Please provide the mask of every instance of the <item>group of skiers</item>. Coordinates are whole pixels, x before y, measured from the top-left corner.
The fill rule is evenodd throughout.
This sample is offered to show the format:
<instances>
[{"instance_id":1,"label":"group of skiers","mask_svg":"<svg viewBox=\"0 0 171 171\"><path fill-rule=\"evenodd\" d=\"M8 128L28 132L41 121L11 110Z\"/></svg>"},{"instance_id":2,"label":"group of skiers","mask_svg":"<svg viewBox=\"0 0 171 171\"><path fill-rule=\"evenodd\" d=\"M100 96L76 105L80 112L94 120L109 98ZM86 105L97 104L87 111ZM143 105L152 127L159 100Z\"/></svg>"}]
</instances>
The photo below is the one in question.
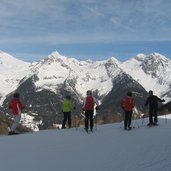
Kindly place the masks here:
<instances>
[{"instance_id":1,"label":"group of skiers","mask_svg":"<svg viewBox=\"0 0 171 171\"><path fill-rule=\"evenodd\" d=\"M85 130L86 132L91 131L93 131L94 123L94 109L98 110L99 108L99 103L97 99L92 95L92 91L88 90L86 94L86 96L83 100L83 104L82 109L84 111L85 117ZM10 109L12 114L13 114L14 121L10 129L9 134L9 135L16 134L16 129L20 121L21 117L21 112L25 107L21 102L19 98L21 94L17 93L14 93L13 97L14 97L9 104L9 109ZM135 106L135 101L133 97L132 96L132 92L128 92L126 96L121 101L121 106L124 111L124 130L128 130L132 129L131 124L133 109ZM145 106L149 105L149 121L148 126L157 125L158 120L157 115L158 102L165 102L165 100L161 99L154 95L152 90L150 90L149 93L149 97L146 99ZM62 124L62 129L66 128L66 122L68 122L68 127L71 128L71 113L73 109L76 109L73 106L71 98L68 94L62 104L62 110L64 117Z\"/></svg>"},{"instance_id":2,"label":"group of skiers","mask_svg":"<svg viewBox=\"0 0 171 171\"><path fill-rule=\"evenodd\" d=\"M94 118L94 106L96 110L98 110L99 104L98 100L94 97L92 95L92 91L88 90L87 92L87 96L83 99L83 104L82 109L85 113L85 129L88 133L89 127L91 132L92 130L93 132L94 121L93 116ZM65 126L68 119L68 126L70 129L71 125L71 113L72 109L76 108L71 106L73 106L72 104L71 97L67 95L65 100L63 102L62 107L62 111L64 115L63 123L62 124L62 128L65 128Z\"/></svg>"},{"instance_id":3,"label":"group of skiers","mask_svg":"<svg viewBox=\"0 0 171 171\"><path fill-rule=\"evenodd\" d=\"M165 102L165 100L163 99L158 98L156 95L153 95L153 91L151 90L150 89L149 94L148 99L147 97L145 104L145 108L148 104L149 106L149 124L148 122L147 126L156 126L158 122L157 109L158 111L158 102ZM132 129L131 124L133 109L135 106L135 102L131 92L128 92L126 97L122 100L121 105L121 106L125 113L124 118L124 128L125 130L129 130Z\"/></svg>"},{"instance_id":4,"label":"group of skiers","mask_svg":"<svg viewBox=\"0 0 171 171\"><path fill-rule=\"evenodd\" d=\"M87 92L87 96L84 100L83 98L83 104L82 109L85 113L85 130L88 132L90 126L90 130L93 131L94 122L93 118L94 112L94 107L96 104L96 110L98 110L98 106L99 106L98 100L94 97L93 98L92 93L89 89ZM21 102L20 99L20 94L18 93L14 93L13 98L10 102L9 105L9 109L10 109L13 116L14 121L10 129L9 134L10 135L17 134L16 129L20 122L21 118L21 111L26 108L25 107ZM62 124L62 129L66 128L66 122L68 122L68 127L71 128L71 113L73 109L76 109L73 106L71 98L69 95L67 95L62 104L62 110L64 117Z\"/></svg>"}]
</instances>

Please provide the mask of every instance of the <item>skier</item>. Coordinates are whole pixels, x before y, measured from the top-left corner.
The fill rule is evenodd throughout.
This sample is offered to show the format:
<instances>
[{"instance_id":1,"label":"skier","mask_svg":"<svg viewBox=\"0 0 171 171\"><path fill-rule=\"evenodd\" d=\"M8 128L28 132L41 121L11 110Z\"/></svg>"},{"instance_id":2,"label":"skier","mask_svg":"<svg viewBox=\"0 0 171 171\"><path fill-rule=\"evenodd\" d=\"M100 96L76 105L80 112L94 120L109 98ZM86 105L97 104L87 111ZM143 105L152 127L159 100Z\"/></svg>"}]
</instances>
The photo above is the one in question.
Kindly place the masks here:
<instances>
[{"instance_id":1,"label":"skier","mask_svg":"<svg viewBox=\"0 0 171 171\"><path fill-rule=\"evenodd\" d=\"M25 107L21 102L19 98L20 96L20 94L18 93L14 93L13 98L9 104L9 109L10 109L14 119L14 121L10 129L9 134L9 135L16 134L18 134L14 131L16 131L16 129L19 124L21 117L21 112Z\"/></svg>"},{"instance_id":2,"label":"skier","mask_svg":"<svg viewBox=\"0 0 171 171\"><path fill-rule=\"evenodd\" d=\"M124 115L125 113L124 118L124 129L126 130L128 129L129 131L132 127L131 126L132 117L133 109L135 105L135 104L134 100L132 96L132 92L128 92L126 97L122 100L121 105L121 106L124 111Z\"/></svg>"},{"instance_id":3,"label":"skier","mask_svg":"<svg viewBox=\"0 0 171 171\"><path fill-rule=\"evenodd\" d=\"M65 127L67 120L68 122L68 127L71 128L71 112L74 108L75 110L75 106L73 109L73 105L71 99L71 98L68 94L63 102L62 107L62 111L64 115L64 117L62 125L62 129L63 129L67 128Z\"/></svg>"},{"instance_id":4,"label":"skier","mask_svg":"<svg viewBox=\"0 0 171 171\"><path fill-rule=\"evenodd\" d=\"M92 94L91 90L88 90L86 94L87 94L87 97L83 99L83 103L82 110L85 111L85 129L87 133L89 129L89 125L90 125L90 129L93 133L94 120L93 118L94 112L94 108L96 105L96 108L95 109L98 110L99 104L97 99L96 98L92 96Z\"/></svg>"},{"instance_id":5,"label":"skier","mask_svg":"<svg viewBox=\"0 0 171 171\"><path fill-rule=\"evenodd\" d=\"M156 95L153 95L153 91L151 89L149 92L149 96L146 101L145 104L145 108L148 104L149 106L149 124L148 122L147 126L153 126L157 125L158 120L157 116L158 102L165 102L165 100L163 99L158 98ZM154 121L153 119L154 116Z\"/></svg>"}]
</instances>

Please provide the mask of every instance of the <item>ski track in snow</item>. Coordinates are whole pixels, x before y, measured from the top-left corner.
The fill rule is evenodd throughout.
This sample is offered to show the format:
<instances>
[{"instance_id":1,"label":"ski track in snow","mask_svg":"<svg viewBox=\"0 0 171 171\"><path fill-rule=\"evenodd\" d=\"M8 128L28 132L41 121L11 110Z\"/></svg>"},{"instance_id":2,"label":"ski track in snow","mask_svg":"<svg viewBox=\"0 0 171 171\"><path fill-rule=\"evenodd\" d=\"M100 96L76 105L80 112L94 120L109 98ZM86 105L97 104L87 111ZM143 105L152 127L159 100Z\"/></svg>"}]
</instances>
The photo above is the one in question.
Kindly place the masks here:
<instances>
[{"instance_id":1,"label":"ski track in snow","mask_svg":"<svg viewBox=\"0 0 171 171\"><path fill-rule=\"evenodd\" d=\"M49 170L72 171L115 171L167 171L171 171L171 145L170 141L171 137L171 120L167 118L167 123L165 118L159 120L160 125L156 127L150 128L146 127L148 120L146 118L143 125L141 120L131 122L137 127L131 131L126 131L120 128L124 123L118 123L98 126L96 132L87 134L82 127L76 130L76 128L61 130L48 130L31 133L12 136L0 136L0 146L1 150L0 161L0 170L5 171L45 171ZM137 128L138 124L141 128Z\"/></svg>"}]
</instances>

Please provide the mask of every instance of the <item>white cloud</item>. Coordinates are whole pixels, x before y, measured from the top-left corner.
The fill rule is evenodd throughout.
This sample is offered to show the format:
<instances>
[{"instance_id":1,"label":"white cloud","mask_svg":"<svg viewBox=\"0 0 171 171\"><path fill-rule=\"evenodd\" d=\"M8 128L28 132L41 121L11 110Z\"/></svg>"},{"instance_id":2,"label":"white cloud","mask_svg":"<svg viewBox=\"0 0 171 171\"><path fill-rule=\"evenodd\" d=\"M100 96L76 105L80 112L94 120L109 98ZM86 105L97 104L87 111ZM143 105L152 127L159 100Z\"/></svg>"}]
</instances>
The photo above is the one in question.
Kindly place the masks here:
<instances>
[{"instance_id":1,"label":"white cloud","mask_svg":"<svg viewBox=\"0 0 171 171\"><path fill-rule=\"evenodd\" d=\"M49 0L8 0L0 0L0 42L1 47L17 47L17 49L24 44L28 44L29 48L32 46L38 46L44 44L50 45L80 43L92 43L126 41L147 41L156 40L160 41L171 40L171 32L170 28L171 24L170 20L171 16L171 0L131 0L127 1L123 0L108 0L104 1L100 0Z\"/></svg>"},{"instance_id":2,"label":"white cloud","mask_svg":"<svg viewBox=\"0 0 171 171\"><path fill-rule=\"evenodd\" d=\"M3 28L3 32L9 33L13 35L24 36L33 36L42 34L42 36L47 33L52 34L61 34L68 36L68 34L74 35L76 36L78 32L88 33L92 32L97 33L98 30L100 35L103 31L107 34L114 37L120 33L120 39L125 39L125 37L122 37L122 32L128 31L132 31L139 32L143 31L147 34L145 38L147 39L153 37L148 35L151 29L151 27L157 31L160 31L160 25L152 26L156 24L165 23L165 28L170 22L170 11L171 1L165 1L168 3L161 3L164 1L158 0L153 0L149 2L148 0L136 1L138 0L132 0L128 2L122 0L120 1L117 0L113 1L96 1L94 0L90 1L74 0L76 1L62 0L49 0L51 1L44 0L43 2L40 0L32 1L34 0L23 0L7 1L1 0L0 13L1 27ZM134 39L133 35L129 35L131 39Z\"/></svg>"}]
</instances>

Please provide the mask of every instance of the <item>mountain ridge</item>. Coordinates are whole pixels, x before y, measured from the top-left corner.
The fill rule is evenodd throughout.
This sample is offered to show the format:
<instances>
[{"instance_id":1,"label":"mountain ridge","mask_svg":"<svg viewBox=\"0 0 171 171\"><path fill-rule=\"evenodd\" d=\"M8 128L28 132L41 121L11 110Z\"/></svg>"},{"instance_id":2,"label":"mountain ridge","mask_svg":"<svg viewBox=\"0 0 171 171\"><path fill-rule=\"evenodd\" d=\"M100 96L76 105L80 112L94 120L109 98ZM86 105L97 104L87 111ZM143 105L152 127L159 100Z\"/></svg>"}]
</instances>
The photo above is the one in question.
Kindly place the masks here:
<instances>
[{"instance_id":1,"label":"mountain ridge","mask_svg":"<svg viewBox=\"0 0 171 171\"><path fill-rule=\"evenodd\" d=\"M135 57L130 59L123 63L112 57L106 60L100 61L94 61L90 60L82 61L72 58L61 56L56 50L45 58L30 64L26 63L25 71L22 76L15 85L16 87L6 94L3 100L3 108L7 111L7 106L8 102L12 97L11 93L14 91L18 91L23 95L22 99L32 113L37 113L36 120L41 121L42 119L42 125L39 127L46 129L56 120L61 123L62 115L60 109L62 101L67 94L70 94L77 105L77 109L74 115L80 114L83 97L86 95L86 91L90 89L99 101L101 101L101 120L107 120L104 115L109 115L114 117L114 121L118 116L115 115L122 113L120 106L120 100L126 95L127 91L132 91L137 102L137 109L142 112L144 101L148 94L147 93L149 89L151 89L162 97L168 100L171 95L171 88L169 88L169 84L171 84L170 77L166 81L162 74L157 79L158 75L154 77L152 73L147 72L150 67L145 68L145 64L155 63L155 71L159 67L161 73L163 72L170 73L170 60L157 53L154 53L147 55L140 54ZM163 69L166 64L167 72ZM162 80L161 85L159 80ZM23 71L25 70L19 70L19 72ZM147 62L143 61L147 60Z\"/></svg>"},{"instance_id":2,"label":"mountain ridge","mask_svg":"<svg viewBox=\"0 0 171 171\"><path fill-rule=\"evenodd\" d=\"M158 53L152 53L148 55L143 55L132 58L122 63L120 66L126 73L130 75L144 87L147 91L152 90L159 96L166 99L166 101L169 101L171 97L171 93L169 93L171 82L171 60L168 59L164 56Z\"/></svg>"}]
</instances>

